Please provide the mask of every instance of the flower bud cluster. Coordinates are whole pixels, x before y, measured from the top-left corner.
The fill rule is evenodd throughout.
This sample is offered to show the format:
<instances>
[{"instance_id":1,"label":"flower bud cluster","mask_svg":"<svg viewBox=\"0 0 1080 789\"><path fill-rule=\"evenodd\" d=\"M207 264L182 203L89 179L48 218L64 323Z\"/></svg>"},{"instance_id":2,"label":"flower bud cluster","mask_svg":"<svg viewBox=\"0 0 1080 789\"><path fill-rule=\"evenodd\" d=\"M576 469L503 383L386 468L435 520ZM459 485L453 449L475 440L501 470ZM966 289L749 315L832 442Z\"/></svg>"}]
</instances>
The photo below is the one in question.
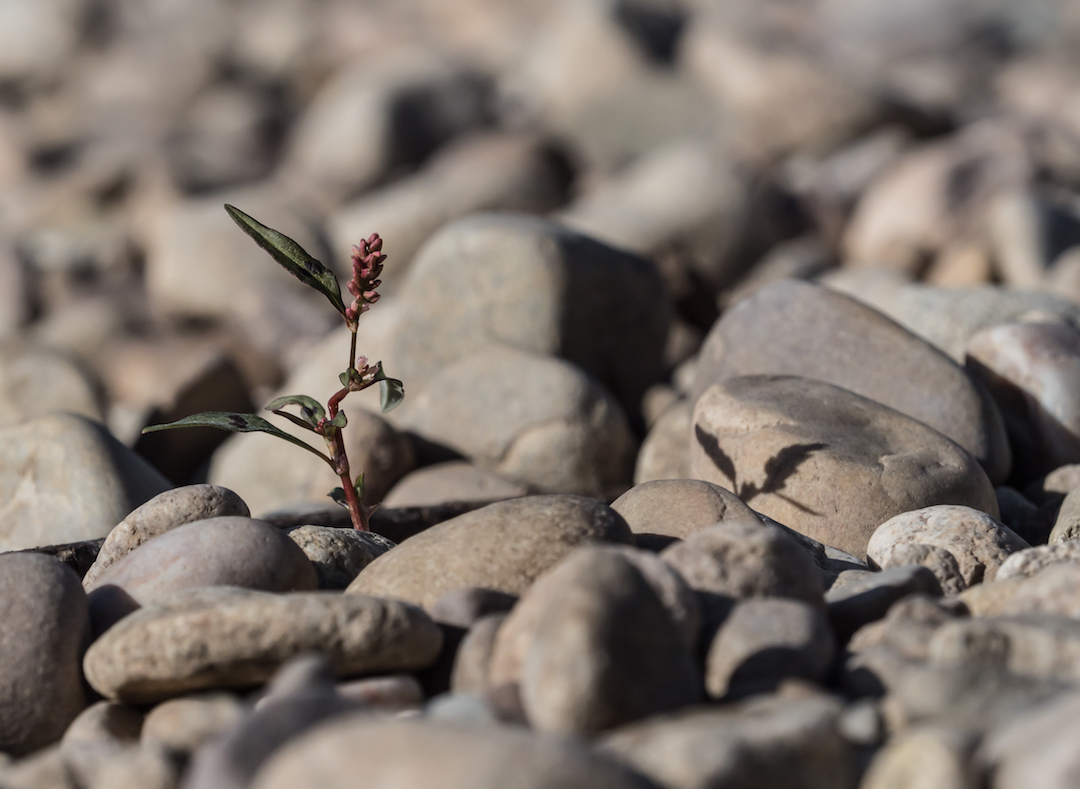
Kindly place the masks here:
<instances>
[{"instance_id":1,"label":"flower bud cluster","mask_svg":"<svg viewBox=\"0 0 1080 789\"><path fill-rule=\"evenodd\" d=\"M381 296L376 290L381 283L379 279L386 256L381 253L383 241L378 234L373 234L367 239L361 241L359 245L353 245L351 254L353 270L353 277L347 284L348 291L355 297L353 303L346 308L345 316L351 327L355 328L359 315L367 311Z\"/></svg>"}]
</instances>

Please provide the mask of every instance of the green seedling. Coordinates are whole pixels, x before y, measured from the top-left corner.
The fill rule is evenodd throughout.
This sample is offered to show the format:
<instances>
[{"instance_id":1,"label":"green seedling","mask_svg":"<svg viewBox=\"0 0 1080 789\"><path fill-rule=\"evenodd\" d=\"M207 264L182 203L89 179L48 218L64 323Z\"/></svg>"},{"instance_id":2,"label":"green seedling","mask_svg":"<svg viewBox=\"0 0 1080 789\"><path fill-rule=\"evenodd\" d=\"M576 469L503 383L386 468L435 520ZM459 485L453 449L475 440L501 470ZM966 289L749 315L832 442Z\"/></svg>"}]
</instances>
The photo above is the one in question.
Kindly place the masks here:
<instances>
[{"instance_id":1,"label":"green seedling","mask_svg":"<svg viewBox=\"0 0 1080 789\"><path fill-rule=\"evenodd\" d=\"M283 267L303 282L323 294L340 314L351 332L348 366L339 376L341 387L325 405L306 395L287 395L268 403L266 409L323 438L327 448L326 454L253 413L207 412L186 417L172 423L148 426L142 432L191 427L211 427L233 432L263 432L287 441L316 455L331 467L343 484L330 493L331 498L348 509L355 529L368 532L370 515L375 508L364 505L364 473L353 479L342 436L348 420L340 405L348 394L379 385L382 411L389 412L403 400L403 382L386 376L380 361L370 365L367 358L356 354L358 320L378 299L379 277L383 268L382 239L376 234L352 247L353 275L346 287L355 299L347 306L343 300L340 285L334 274L292 239L262 224L231 205L225 205L230 217ZM295 407L299 413L284 411L289 406Z\"/></svg>"}]
</instances>

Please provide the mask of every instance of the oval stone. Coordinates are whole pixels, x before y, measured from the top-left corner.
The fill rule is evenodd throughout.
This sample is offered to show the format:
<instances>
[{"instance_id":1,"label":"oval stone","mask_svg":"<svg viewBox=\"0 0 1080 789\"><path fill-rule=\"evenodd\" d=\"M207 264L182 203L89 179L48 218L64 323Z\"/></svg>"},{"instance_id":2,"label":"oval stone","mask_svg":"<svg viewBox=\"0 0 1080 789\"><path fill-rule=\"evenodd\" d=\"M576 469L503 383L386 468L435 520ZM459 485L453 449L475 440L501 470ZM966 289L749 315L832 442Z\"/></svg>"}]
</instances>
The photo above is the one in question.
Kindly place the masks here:
<instances>
[{"instance_id":1,"label":"oval stone","mask_svg":"<svg viewBox=\"0 0 1080 789\"><path fill-rule=\"evenodd\" d=\"M413 537L373 561L357 577L345 592L400 599L428 608L446 592L475 585L513 594L521 594L534 580L581 544L604 542L633 545L633 535L621 515L595 500L569 495L550 495L521 498L493 504L441 523Z\"/></svg>"},{"instance_id":2,"label":"oval stone","mask_svg":"<svg viewBox=\"0 0 1080 789\"><path fill-rule=\"evenodd\" d=\"M80 667L81 654L89 634L86 598L76 574L56 558L34 553L0 555L0 732L0 751L19 757L59 740L68 726L86 706Z\"/></svg>"},{"instance_id":3,"label":"oval stone","mask_svg":"<svg viewBox=\"0 0 1080 789\"><path fill-rule=\"evenodd\" d=\"M208 519L180 526L156 537L109 566L88 588L91 614L96 632L100 632L140 605L149 605L165 601L180 590L213 586L230 586L278 592L312 590L318 587L316 572L302 549L278 529L259 520L234 516Z\"/></svg>"},{"instance_id":4,"label":"oval stone","mask_svg":"<svg viewBox=\"0 0 1080 789\"><path fill-rule=\"evenodd\" d=\"M252 687L266 682L283 663L306 652L321 652L339 676L402 672L426 668L436 660L442 646L442 635L437 625L419 608L399 601L329 593L272 594L224 587L180 591L165 605L146 607L123 619L91 645L83 662L86 679L103 697L143 705L197 690L228 687Z\"/></svg>"},{"instance_id":5,"label":"oval stone","mask_svg":"<svg viewBox=\"0 0 1080 789\"><path fill-rule=\"evenodd\" d=\"M924 423L961 445L981 463L992 481L1001 482L1007 476L1011 464L1009 445L1000 415L993 401L971 381L964 369L938 349L879 312L843 294L798 280L785 280L764 288L730 309L715 323L702 347L690 396L694 401L712 385L737 377L753 375L792 375L822 380L883 404Z\"/></svg>"},{"instance_id":6,"label":"oval stone","mask_svg":"<svg viewBox=\"0 0 1080 789\"><path fill-rule=\"evenodd\" d=\"M818 541L863 558L868 540L878 525L898 514L936 504L961 504L998 516L998 506L991 482L976 460L960 446L928 426L879 403L822 381L784 376L751 376L730 379L707 390L695 407L690 461L696 477L727 487L756 510Z\"/></svg>"}]
</instances>

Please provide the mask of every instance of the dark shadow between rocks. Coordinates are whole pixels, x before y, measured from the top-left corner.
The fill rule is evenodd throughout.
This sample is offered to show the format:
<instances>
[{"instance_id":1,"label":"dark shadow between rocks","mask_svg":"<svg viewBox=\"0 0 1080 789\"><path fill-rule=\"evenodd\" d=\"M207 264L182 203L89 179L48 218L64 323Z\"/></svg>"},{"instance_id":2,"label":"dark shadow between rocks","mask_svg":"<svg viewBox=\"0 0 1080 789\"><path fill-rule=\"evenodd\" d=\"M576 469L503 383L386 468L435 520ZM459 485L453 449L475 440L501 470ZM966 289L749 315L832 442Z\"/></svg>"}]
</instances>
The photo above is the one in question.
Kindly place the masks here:
<instances>
[{"instance_id":1,"label":"dark shadow between rocks","mask_svg":"<svg viewBox=\"0 0 1080 789\"><path fill-rule=\"evenodd\" d=\"M90 591L87 596L92 636L95 640L124 617L138 609L142 606L122 588L111 584L107 584Z\"/></svg>"},{"instance_id":2,"label":"dark shadow between rocks","mask_svg":"<svg viewBox=\"0 0 1080 789\"><path fill-rule=\"evenodd\" d=\"M720 472L732 480L732 489L739 499L747 503L760 494L775 494L803 512L814 515L822 514L781 493L787 481L809 457L815 451L825 448L827 444L821 442L806 444L796 444L785 447L769 459L764 466L765 482L760 487L755 483L739 483L733 459L724 452L716 438L708 434L699 426L695 426L695 435L699 444Z\"/></svg>"}]
</instances>

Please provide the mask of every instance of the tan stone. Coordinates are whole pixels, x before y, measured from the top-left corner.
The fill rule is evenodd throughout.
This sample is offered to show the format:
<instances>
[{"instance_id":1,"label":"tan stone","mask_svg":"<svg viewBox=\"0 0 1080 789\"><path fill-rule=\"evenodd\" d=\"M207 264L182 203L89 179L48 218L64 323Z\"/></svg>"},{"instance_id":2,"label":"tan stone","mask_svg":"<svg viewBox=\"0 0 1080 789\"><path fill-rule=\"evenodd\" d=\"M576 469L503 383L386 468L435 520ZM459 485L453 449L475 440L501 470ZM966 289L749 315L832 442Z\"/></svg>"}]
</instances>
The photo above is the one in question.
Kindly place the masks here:
<instances>
[{"instance_id":1,"label":"tan stone","mask_svg":"<svg viewBox=\"0 0 1080 789\"><path fill-rule=\"evenodd\" d=\"M406 541L379 558L362 571L345 592L394 598L429 607L445 592L465 587L480 586L518 595L578 545L597 542L632 544L633 536L622 517L604 505L590 499L565 494L522 498L496 503L439 524Z\"/></svg>"},{"instance_id":2,"label":"tan stone","mask_svg":"<svg viewBox=\"0 0 1080 789\"><path fill-rule=\"evenodd\" d=\"M712 386L700 399L695 409L691 459L694 476L729 488L754 509L806 535L858 557L864 556L869 538L877 526L895 515L934 504L963 504L996 516L999 510L991 483L974 458L955 443L923 424L878 403L824 382L785 376L748 376Z\"/></svg>"}]
</instances>

